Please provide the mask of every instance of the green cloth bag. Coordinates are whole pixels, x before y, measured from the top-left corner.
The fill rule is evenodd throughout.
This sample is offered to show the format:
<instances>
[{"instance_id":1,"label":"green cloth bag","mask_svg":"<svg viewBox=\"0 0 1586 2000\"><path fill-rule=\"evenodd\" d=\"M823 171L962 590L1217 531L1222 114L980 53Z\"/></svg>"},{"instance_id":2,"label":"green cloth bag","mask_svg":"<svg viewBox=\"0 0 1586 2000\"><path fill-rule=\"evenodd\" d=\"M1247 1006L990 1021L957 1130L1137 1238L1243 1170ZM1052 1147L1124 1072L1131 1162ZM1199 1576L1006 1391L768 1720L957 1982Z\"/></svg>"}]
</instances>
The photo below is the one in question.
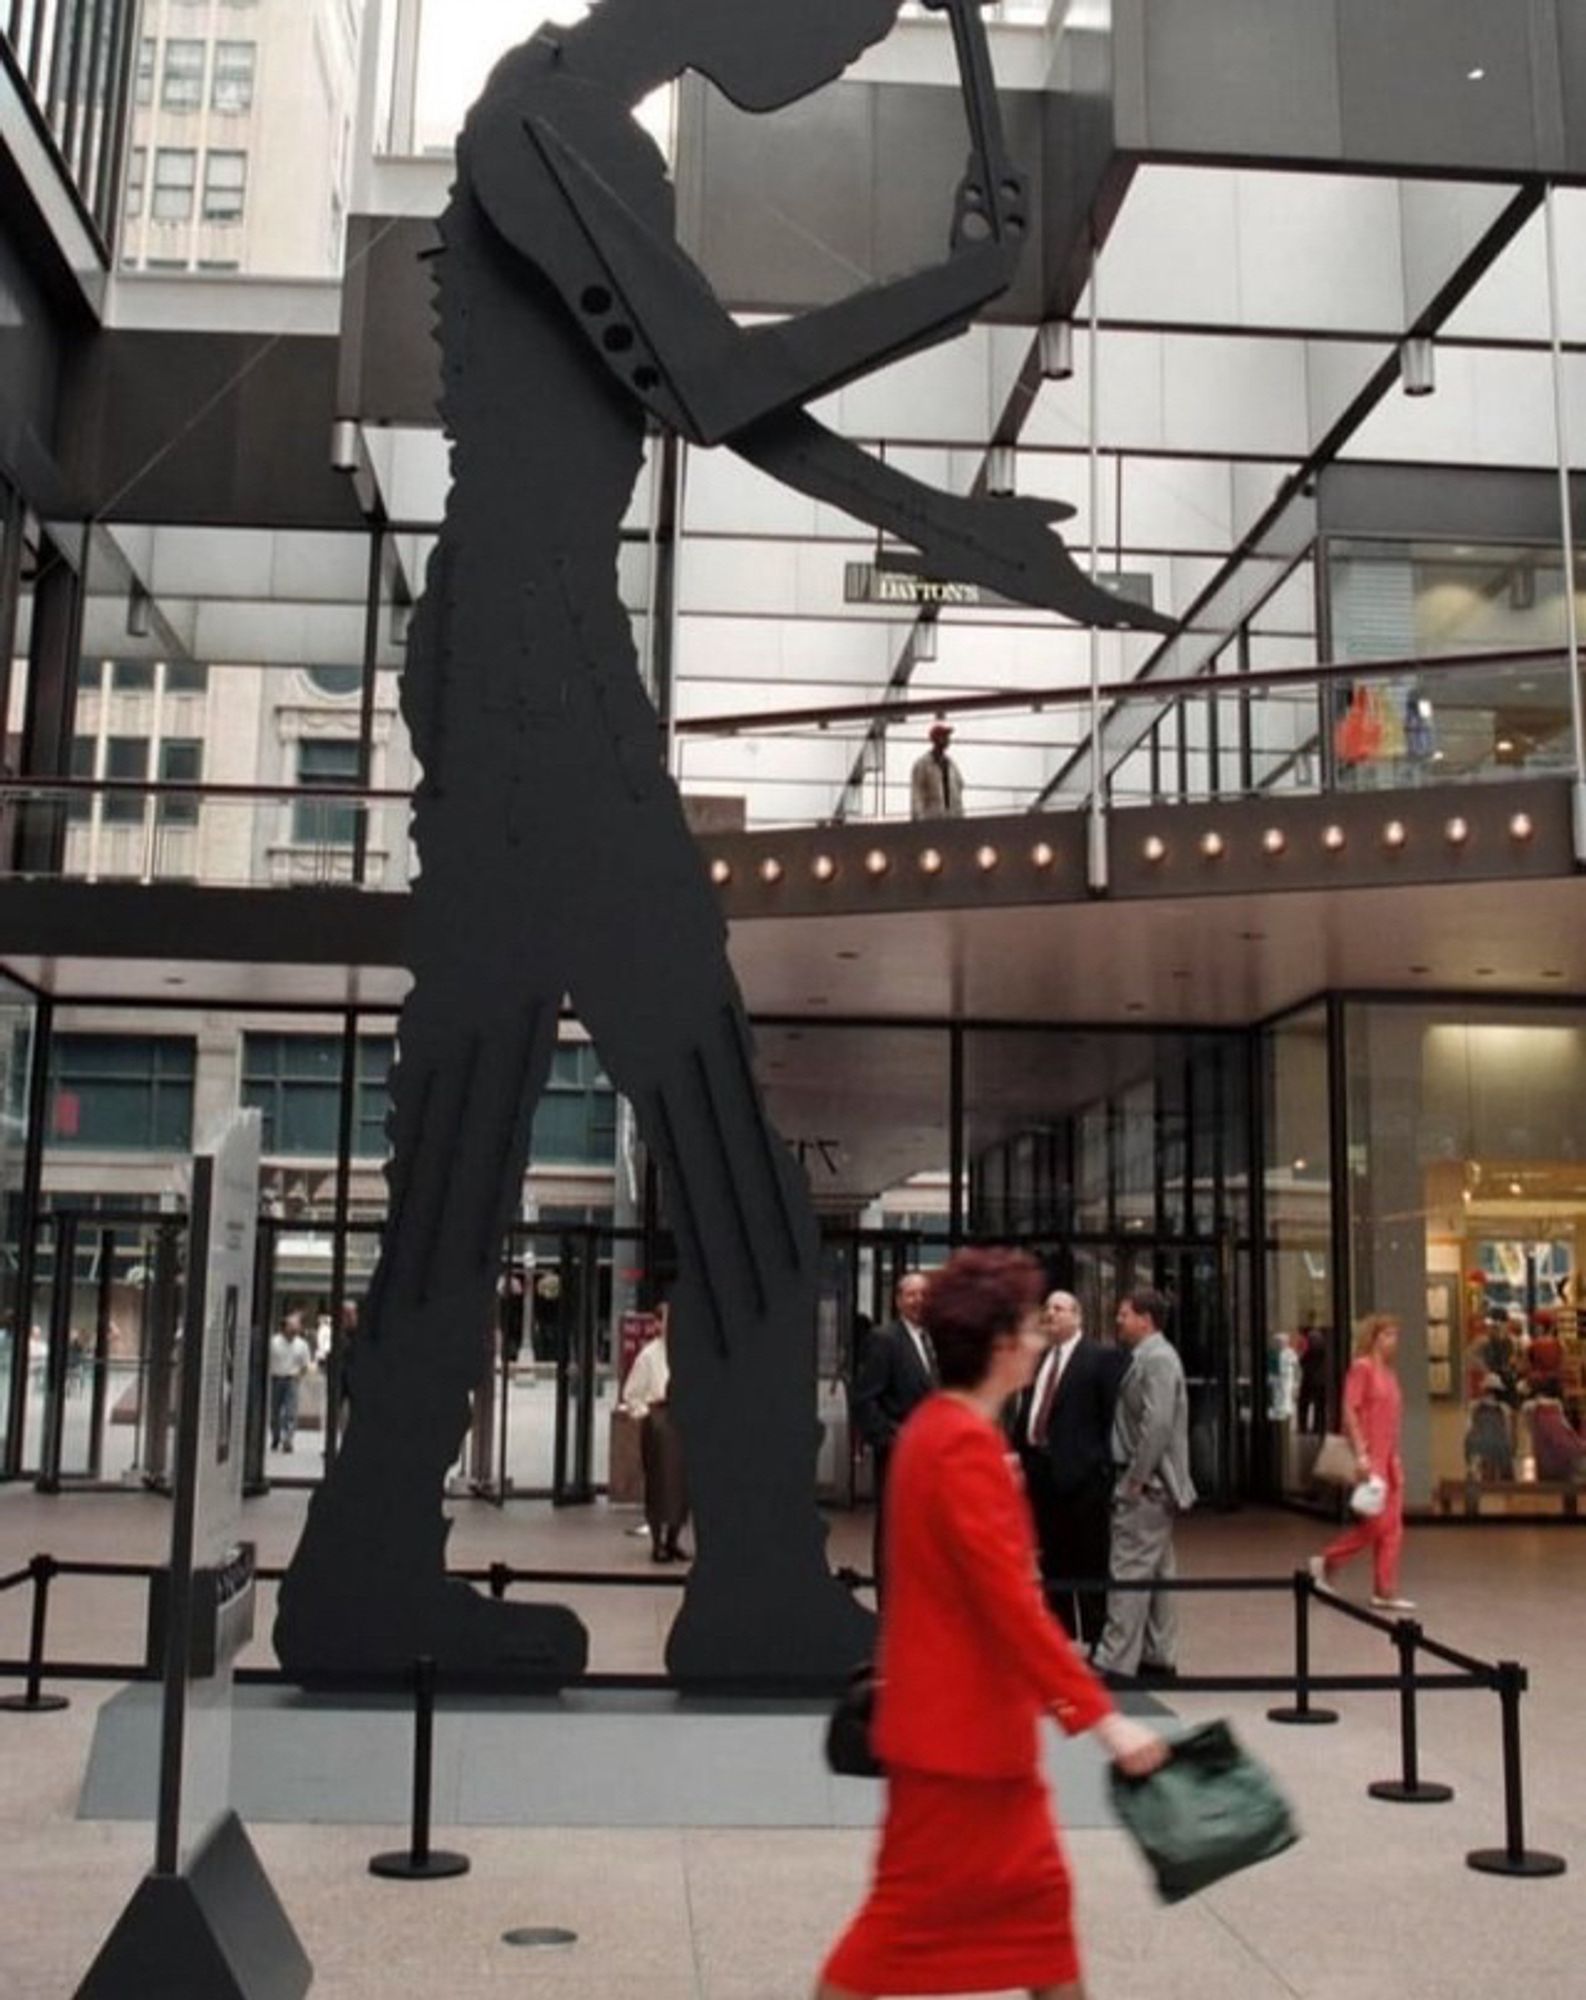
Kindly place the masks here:
<instances>
[{"instance_id":1,"label":"green cloth bag","mask_svg":"<svg viewBox=\"0 0 1586 2000\"><path fill-rule=\"evenodd\" d=\"M1112 1801L1118 1816L1137 1843L1154 1873L1160 1898L1169 1904L1183 1900L1228 1875L1275 1856L1295 1844L1299 1837L1290 1807L1266 1769L1240 1746L1226 1720L1197 1726L1173 1741L1169 1761L1145 1779L1131 1779L1114 1766L1111 1773Z\"/></svg>"}]
</instances>

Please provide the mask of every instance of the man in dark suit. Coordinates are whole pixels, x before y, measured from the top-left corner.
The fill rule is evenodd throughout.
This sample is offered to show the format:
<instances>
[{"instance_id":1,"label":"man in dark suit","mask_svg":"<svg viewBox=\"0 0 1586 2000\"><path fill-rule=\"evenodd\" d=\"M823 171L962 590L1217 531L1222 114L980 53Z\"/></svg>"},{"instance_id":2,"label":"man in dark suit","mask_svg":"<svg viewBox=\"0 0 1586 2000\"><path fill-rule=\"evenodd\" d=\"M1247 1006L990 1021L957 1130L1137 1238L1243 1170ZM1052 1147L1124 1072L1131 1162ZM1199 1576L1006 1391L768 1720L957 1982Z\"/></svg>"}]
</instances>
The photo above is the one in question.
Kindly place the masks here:
<instances>
[{"instance_id":1,"label":"man in dark suit","mask_svg":"<svg viewBox=\"0 0 1586 2000\"><path fill-rule=\"evenodd\" d=\"M935 1364L921 1318L927 1283L924 1273L912 1270L899 1281L895 1294L896 1318L869 1336L858 1368L852 1404L854 1428L871 1451L874 1470L875 1514L873 1564L878 1600L881 1588L885 1489L890 1456L900 1428L910 1413L935 1388Z\"/></svg>"},{"instance_id":2,"label":"man in dark suit","mask_svg":"<svg viewBox=\"0 0 1586 2000\"><path fill-rule=\"evenodd\" d=\"M1109 1572L1113 1477L1112 1435L1119 1387L1129 1357L1084 1335L1080 1305L1070 1292L1054 1291L1045 1302L1044 1319L1050 1347L1031 1384L1014 1402L1012 1420L1014 1440L1024 1471L1051 1607L1071 1637L1091 1647L1100 1640L1106 1624L1106 1590L1053 1590L1050 1583L1061 1578L1104 1578Z\"/></svg>"}]
</instances>

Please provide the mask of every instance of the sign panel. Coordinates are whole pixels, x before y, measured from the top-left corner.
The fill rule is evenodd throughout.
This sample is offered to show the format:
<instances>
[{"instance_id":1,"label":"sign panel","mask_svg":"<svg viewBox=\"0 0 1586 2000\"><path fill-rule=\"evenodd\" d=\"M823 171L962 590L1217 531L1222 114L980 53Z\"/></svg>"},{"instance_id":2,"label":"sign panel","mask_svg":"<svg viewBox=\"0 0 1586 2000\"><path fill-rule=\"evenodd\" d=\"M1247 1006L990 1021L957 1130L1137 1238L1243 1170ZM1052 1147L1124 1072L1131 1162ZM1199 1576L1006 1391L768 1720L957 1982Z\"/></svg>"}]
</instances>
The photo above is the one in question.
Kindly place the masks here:
<instances>
[{"instance_id":1,"label":"sign panel","mask_svg":"<svg viewBox=\"0 0 1586 2000\"><path fill-rule=\"evenodd\" d=\"M908 564L906 559L891 559L876 563L852 562L845 565L845 603L909 609L990 608L1024 609L1014 600L974 583L946 582L930 578ZM1100 571L1095 582L1118 597L1148 609L1154 607L1154 579L1150 573Z\"/></svg>"},{"instance_id":2,"label":"sign panel","mask_svg":"<svg viewBox=\"0 0 1586 2000\"><path fill-rule=\"evenodd\" d=\"M247 1369L259 1192L261 1115L250 1110L237 1115L217 1144L194 1159L189 1263L183 1328L175 1501L170 1570L152 1601L151 1653L162 1667L165 1684L156 1870L169 1874L184 1869L230 1806L232 1659L253 1633L254 1551L240 1539Z\"/></svg>"}]
</instances>

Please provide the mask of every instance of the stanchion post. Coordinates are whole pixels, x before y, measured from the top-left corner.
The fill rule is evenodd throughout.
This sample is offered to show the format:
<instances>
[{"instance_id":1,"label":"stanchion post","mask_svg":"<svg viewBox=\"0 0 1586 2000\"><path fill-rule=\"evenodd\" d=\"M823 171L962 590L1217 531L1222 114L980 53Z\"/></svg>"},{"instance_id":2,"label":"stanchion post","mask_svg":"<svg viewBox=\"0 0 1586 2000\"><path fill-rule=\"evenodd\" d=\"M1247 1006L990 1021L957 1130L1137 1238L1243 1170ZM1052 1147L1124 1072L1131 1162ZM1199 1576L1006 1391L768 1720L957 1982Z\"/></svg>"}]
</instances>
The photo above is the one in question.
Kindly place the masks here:
<instances>
[{"instance_id":1,"label":"stanchion post","mask_svg":"<svg viewBox=\"0 0 1586 2000\"><path fill-rule=\"evenodd\" d=\"M1467 1856L1467 1866L1479 1872L1519 1878L1537 1879L1564 1875L1567 1865L1562 1856L1543 1851L1528 1849L1525 1844L1520 1703L1529 1683L1526 1669L1515 1661L1498 1662L1494 1683L1501 1707L1505 1805L1505 1846L1472 1851Z\"/></svg>"},{"instance_id":2,"label":"stanchion post","mask_svg":"<svg viewBox=\"0 0 1586 2000\"><path fill-rule=\"evenodd\" d=\"M1294 1674L1296 1697L1294 1705L1274 1707L1268 1711L1268 1721L1288 1726L1320 1726L1334 1724L1339 1720L1337 1711L1312 1705L1310 1694L1310 1609L1316 1585L1308 1569L1295 1570L1292 1578L1295 1620L1295 1663Z\"/></svg>"},{"instance_id":3,"label":"stanchion post","mask_svg":"<svg viewBox=\"0 0 1586 2000\"><path fill-rule=\"evenodd\" d=\"M42 1681L45 1659L49 1588L59 1569L54 1557L38 1554L29 1564L33 1590L29 1649L25 1693L0 1699L0 1711L34 1714L58 1712L70 1706L67 1697L42 1692Z\"/></svg>"},{"instance_id":4,"label":"stanchion post","mask_svg":"<svg viewBox=\"0 0 1586 2000\"><path fill-rule=\"evenodd\" d=\"M432 1851L430 1844L432 1801L433 1737L436 1672L435 1659L423 1656L414 1663L415 1723L410 1849L403 1851L387 1851L370 1858L369 1872L385 1879L432 1880L456 1877L469 1872L469 1858L456 1852Z\"/></svg>"},{"instance_id":5,"label":"stanchion post","mask_svg":"<svg viewBox=\"0 0 1586 2000\"><path fill-rule=\"evenodd\" d=\"M508 1565L498 1560L489 1565L488 1585L491 1597L497 1601L505 1600L511 1579L511 1571Z\"/></svg>"},{"instance_id":6,"label":"stanchion post","mask_svg":"<svg viewBox=\"0 0 1586 2000\"><path fill-rule=\"evenodd\" d=\"M1418 1724L1416 1674L1417 1657L1424 1630L1416 1620L1402 1619L1395 1623L1394 1642L1399 1654L1399 1691L1401 1746L1401 1776L1397 1780L1373 1782L1367 1788L1370 1797L1387 1802L1426 1804L1449 1802L1455 1794L1447 1784L1421 1781L1419 1767Z\"/></svg>"}]
</instances>

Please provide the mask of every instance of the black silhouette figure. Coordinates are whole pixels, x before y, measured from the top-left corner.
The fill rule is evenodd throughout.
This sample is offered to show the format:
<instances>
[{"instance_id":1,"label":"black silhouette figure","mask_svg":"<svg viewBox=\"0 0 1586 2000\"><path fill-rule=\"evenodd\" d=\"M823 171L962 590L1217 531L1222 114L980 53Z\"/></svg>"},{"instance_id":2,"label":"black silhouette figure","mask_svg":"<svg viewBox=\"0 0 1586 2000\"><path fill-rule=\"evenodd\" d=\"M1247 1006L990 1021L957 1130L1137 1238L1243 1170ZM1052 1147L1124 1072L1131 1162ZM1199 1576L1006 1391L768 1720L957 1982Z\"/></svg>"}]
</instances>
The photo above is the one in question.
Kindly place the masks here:
<instances>
[{"instance_id":1,"label":"black silhouette figure","mask_svg":"<svg viewBox=\"0 0 1586 2000\"><path fill-rule=\"evenodd\" d=\"M767 1123L720 915L665 765L616 584L619 535L652 417L699 445L726 444L779 478L912 542L930 570L1100 624L1157 623L1089 584L1048 528L1068 510L1046 503L945 497L884 468L801 413L802 401L959 330L1011 280L1027 220L1026 188L1005 159L981 25L971 0L950 0L975 145L944 264L779 326L740 331L676 243L665 161L630 114L653 89L693 68L745 109L770 112L824 85L892 27L899 0L602 0L576 29L543 29L501 61L465 125L435 273L454 487L411 637L402 701L425 775L416 800L411 995L401 1020L385 1245L358 1345L347 1439L313 1505L279 1602L276 1650L299 1679L392 1674L427 1653L450 1675L559 1683L583 1671L587 1634L565 1608L494 1602L445 1578L444 1475L464 1434L490 1320L500 1241L513 1209L566 995L662 1166L680 1254L673 1395L696 1513L696 1560L666 1655L679 1679L723 1681L831 1677L868 1652L873 1622L829 1572L814 1494L816 1229L801 1175Z\"/></svg>"}]
</instances>

